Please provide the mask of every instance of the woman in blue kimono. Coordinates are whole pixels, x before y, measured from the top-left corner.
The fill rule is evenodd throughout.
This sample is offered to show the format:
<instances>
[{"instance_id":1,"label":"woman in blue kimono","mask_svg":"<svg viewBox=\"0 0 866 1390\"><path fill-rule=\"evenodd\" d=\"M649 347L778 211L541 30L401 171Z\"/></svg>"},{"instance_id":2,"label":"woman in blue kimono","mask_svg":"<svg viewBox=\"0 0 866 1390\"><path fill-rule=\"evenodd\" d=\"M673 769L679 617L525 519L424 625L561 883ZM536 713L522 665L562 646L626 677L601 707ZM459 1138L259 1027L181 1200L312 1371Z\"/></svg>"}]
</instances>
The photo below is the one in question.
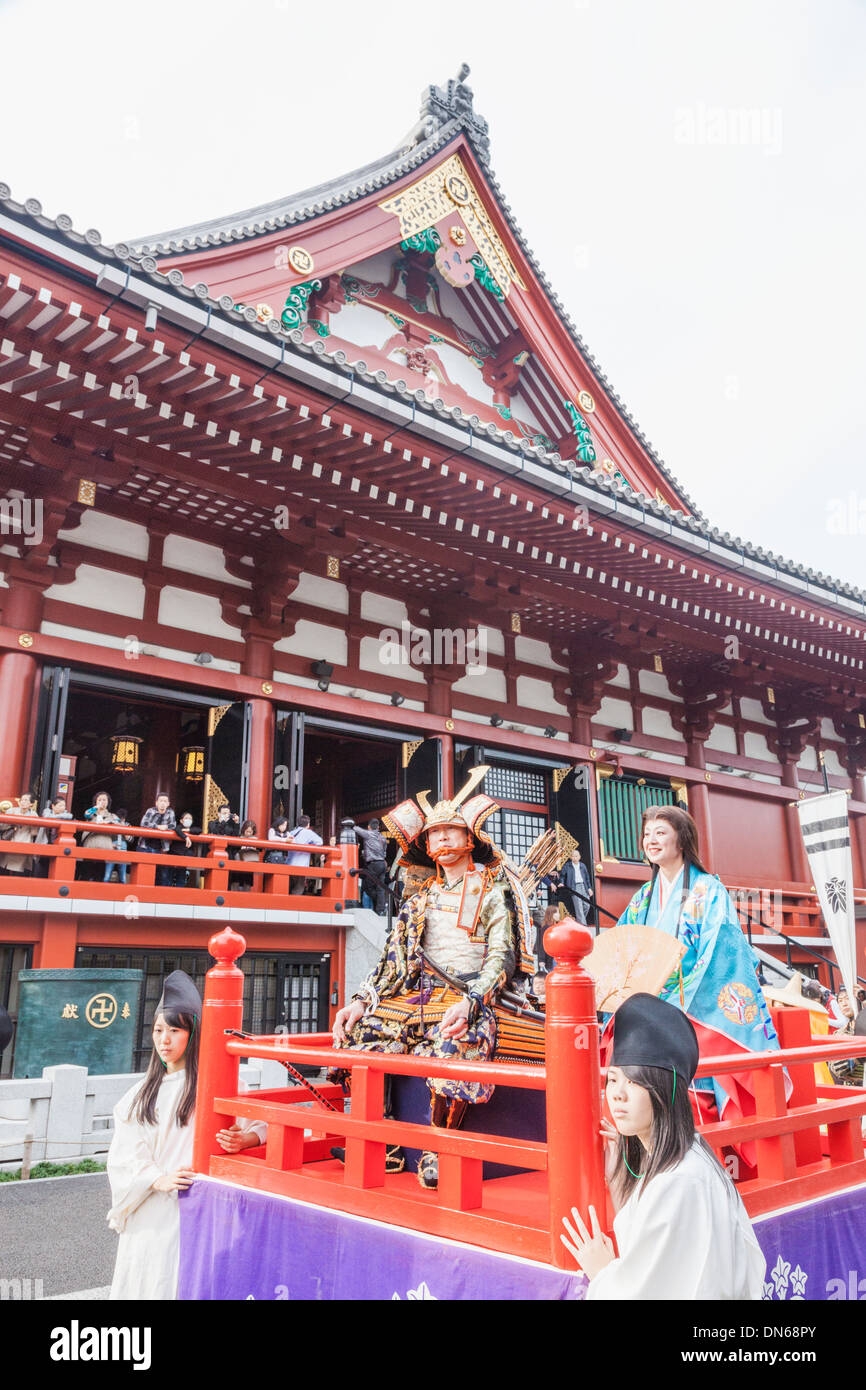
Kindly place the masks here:
<instances>
[{"instance_id":1,"label":"woman in blue kimono","mask_svg":"<svg viewBox=\"0 0 866 1390\"><path fill-rule=\"evenodd\" d=\"M651 806L644 811L642 826L643 851L652 868L652 878L634 894L619 923L648 925L676 937L687 947L679 968L664 985L660 998L681 1008L691 1018L698 1035L702 1060L739 1051L760 1052L780 1047L758 979L758 962L744 934L729 895L718 877L707 872L700 856L697 828L689 813L677 806ZM732 1120L755 1112L752 1074L748 1072L698 1080L692 1084L703 1119L719 1116Z\"/></svg>"}]
</instances>

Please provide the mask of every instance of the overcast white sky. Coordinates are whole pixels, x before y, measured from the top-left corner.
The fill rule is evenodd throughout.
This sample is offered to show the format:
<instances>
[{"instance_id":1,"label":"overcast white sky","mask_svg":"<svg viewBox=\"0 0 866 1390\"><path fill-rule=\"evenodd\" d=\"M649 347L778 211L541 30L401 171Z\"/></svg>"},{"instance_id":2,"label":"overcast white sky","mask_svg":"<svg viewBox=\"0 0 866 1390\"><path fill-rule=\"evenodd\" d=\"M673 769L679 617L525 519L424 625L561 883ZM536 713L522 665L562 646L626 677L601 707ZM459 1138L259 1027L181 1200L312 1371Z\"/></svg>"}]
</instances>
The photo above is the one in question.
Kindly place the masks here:
<instances>
[{"instance_id":1,"label":"overcast white sky","mask_svg":"<svg viewBox=\"0 0 866 1390\"><path fill-rule=\"evenodd\" d=\"M832 576L866 588L866 272L866 6L859 0L499 0L423 6L379 0L152 0L136 7L112 0L0 0L0 50L3 54L0 174L19 200L37 196L49 214L68 212L79 230L95 225L108 243L247 208L347 171L394 148L417 119L421 91L469 62L476 107L490 122L493 166L530 244L599 364L658 452L712 524Z\"/></svg>"}]
</instances>

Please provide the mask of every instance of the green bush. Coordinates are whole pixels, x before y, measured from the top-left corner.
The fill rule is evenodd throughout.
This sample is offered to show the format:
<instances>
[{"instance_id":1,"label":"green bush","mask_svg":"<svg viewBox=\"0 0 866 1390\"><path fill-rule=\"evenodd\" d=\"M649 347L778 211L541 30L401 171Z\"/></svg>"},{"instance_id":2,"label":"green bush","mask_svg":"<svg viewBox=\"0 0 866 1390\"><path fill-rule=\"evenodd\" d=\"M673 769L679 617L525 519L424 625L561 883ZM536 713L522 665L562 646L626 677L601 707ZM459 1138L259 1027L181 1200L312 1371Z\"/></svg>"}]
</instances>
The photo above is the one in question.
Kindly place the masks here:
<instances>
[{"instance_id":1,"label":"green bush","mask_svg":"<svg viewBox=\"0 0 866 1390\"><path fill-rule=\"evenodd\" d=\"M73 1163L61 1163L41 1162L33 1165L30 1175L32 1179L92 1173L105 1171L105 1164L97 1162L92 1159L84 1159ZM14 1171L0 1171L0 1182L17 1181L21 1179L21 1169Z\"/></svg>"}]
</instances>

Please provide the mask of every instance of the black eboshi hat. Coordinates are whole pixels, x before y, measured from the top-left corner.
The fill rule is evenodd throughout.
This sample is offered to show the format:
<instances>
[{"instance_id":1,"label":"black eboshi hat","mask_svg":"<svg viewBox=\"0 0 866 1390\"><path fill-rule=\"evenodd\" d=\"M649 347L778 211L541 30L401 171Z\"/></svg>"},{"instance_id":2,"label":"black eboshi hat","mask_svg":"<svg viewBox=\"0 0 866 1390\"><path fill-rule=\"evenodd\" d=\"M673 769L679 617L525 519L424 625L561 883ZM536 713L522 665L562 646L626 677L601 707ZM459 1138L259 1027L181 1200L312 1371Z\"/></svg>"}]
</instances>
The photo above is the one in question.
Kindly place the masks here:
<instances>
[{"instance_id":1,"label":"black eboshi hat","mask_svg":"<svg viewBox=\"0 0 866 1390\"><path fill-rule=\"evenodd\" d=\"M699 1063L699 1044L693 1024L679 1008L647 993L636 993L624 1001L613 1016L613 1045L609 1066L648 1066L670 1070L690 1084Z\"/></svg>"}]
</instances>

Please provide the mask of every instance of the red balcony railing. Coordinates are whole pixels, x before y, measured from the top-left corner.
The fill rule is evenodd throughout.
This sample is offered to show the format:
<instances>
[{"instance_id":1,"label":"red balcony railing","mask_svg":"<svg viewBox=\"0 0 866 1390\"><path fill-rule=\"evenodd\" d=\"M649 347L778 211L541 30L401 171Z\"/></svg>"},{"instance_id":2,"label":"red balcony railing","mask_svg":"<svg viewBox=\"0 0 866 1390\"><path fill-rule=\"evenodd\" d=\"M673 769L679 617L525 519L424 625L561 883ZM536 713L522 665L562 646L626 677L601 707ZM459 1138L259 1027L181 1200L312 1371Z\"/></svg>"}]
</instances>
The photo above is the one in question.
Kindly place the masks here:
<instances>
[{"instance_id":1,"label":"red balcony railing","mask_svg":"<svg viewBox=\"0 0 866 1390\"><path fill-rule=\"evenodd\" d=\"M544 944L558 962L547 984L546 1066L456 1062L333 1048L330 1034L263 1037L240 1041L224 1035L240 1027L242 974L234 963L244 948L243 939L227 929L209 943L218 963L208 975L201 1043L194 1165L200 1171L263 1190L568 1268L574 1265L559 1238L562 1219L574 1205L585 1214L590 1203L613 1224L604 1186L600 1126L602 1086L592 980L580 964L592 943L590 935L568 921L548 930ZM783 1048L780 1052L723 1056L701 1064L698 1076L754 1071L757 1112L747 1119L703 1126L701 1132L719 1153L746 1141L754 1141L758 1174L738 1186L752 1216L866 1181L861 1122L866 1113L866 1089L816 1087L813 1062L866 1054L866 1038L814 1042L804 1010L773 1011ZM547 1142L442 1129L383 1118L384 1075L458 1078L546 1092ZM329 1111L298 1086L238 1096L237 1071L240 1056L289 1060L294 1066L341 1067L352 1072L351 1115ZM440 1155L439 1191L423 1191L412 1174L385 1174L386 1145L431 1149ZM221 1154L214 1136L232 1114L268 1123L267 1146L231 1158ZM482 1179L485 1159L526 1171L509 1178ZM345 1146L345 1166L329 1158L331 1145ZM340 1089L327 1085L326 1095L342 1113ZM785 1068L794 1090L785 1102Z\"/></svg>"},{"instance_id":2,"label":"red balcony railing","mask_svg":"<svg viewBox=\"0 0 866 1390\"><path fill-rule=\"evenodd\" d=\"M254 916L257 910L281 907L314 912L339 912L358 899L358 847L355 843L315 846L284 841L198 835L188 837L203 848L202 854L149 852L133 848L89 848L76 842L75 833L131 836L153 842L181 843L172 832L123 825L23 816L9 813L0 816L0 825L43 829L56 835L53 844L0 840L0 853L34 861L34 872L0 874L0 894L46 898L71 896L123 903L125 915L134 918L136 901L185 905L240 906ZM87 863L127 865L127 883L76 879L76 866ZM187 870L200 878L200 886L156 884L157 870ZM266 853L273 850L312 854L315 862L291 865L262 862ZM257 849L263 858L259 863L230 858L229 849ZM296 891L309 879L322 880L321 896ZM245 881L245 888L229 888L229 876Z\"/></svg>"}]
</instances>

